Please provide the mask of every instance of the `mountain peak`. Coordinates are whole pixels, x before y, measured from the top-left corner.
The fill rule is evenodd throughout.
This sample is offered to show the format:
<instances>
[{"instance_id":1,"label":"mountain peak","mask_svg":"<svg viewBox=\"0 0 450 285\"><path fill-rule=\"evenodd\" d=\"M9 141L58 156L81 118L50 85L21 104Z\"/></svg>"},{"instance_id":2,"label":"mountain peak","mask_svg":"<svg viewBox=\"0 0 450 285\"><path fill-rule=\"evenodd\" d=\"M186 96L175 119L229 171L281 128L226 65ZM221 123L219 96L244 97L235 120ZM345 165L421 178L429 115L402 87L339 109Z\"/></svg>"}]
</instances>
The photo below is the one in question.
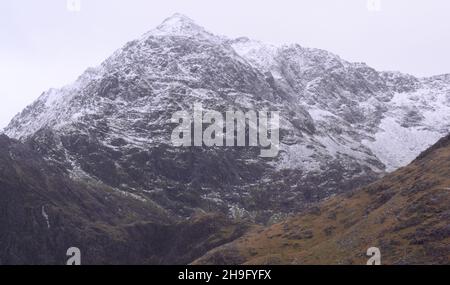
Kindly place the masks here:
<instances>
[{"instance_id":1,"label":"mountain peak","mask_svg":"<svg viewBox=\"0 0 450 285\"><path fill-rule=\"evenodd\" d=\"M163 21L163 23L167 22L178 23L191 23L195 24L193 20L187 16L183 14L179 13L174 13L173 15L167 18Z\"/></svg>"},{"instance_id":2,"label":"mountain peak","mask_svg":"<svg viewBox=\"0 0 450 285\"><path fill-rule=\"evenodd\" d=\"M188 17L184 15L179 13L174 13L171 17L167 18L158 26L154 32L157 34L181 35L189 36L192 35L197 35L202 33L206 33L203 27L196 24L193 20Z\"/></svg>"}]
</instances>

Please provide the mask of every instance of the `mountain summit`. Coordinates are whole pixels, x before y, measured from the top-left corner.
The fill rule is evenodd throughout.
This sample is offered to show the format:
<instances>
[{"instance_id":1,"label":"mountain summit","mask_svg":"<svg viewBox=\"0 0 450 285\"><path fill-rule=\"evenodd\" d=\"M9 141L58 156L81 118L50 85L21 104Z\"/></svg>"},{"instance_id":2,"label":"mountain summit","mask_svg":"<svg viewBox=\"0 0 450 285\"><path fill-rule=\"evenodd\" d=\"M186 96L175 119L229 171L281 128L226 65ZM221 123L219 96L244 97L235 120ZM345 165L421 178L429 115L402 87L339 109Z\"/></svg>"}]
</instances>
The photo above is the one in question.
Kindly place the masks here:
<instances>
[{"instance_id":1,"label":"mountain summit","mask_svg":"<svg viewBox=\"0 0 450 285\"><path fill-rule=\"evenodd\" d=\"M191 29L189 30L198 29L204 29L199 26L191 19L188 17L184 15L179 13L175 13L175 14L168 18L163 21L162 24L157 27L157 29L162 30L164 30L164 28L177 29Z\"/></svg>"},{"instance_id":2,"label":"mountain summit","mask_svg":"<svg viewBox=\"0 0 450 285\"><path fill-rule=\"evenodd\" d=\"M64 169L76 180L88 180L105 185L136 199L150 201L177 217L188 217L199 211L218 211L235 218L243 218L262 223L271 223L332 195L357 188L409 163L422 151L450 131L450 82L447 77L418 78L400 73L380 72L364 64L348 62L327 51L293 45L274 46L244 38L230 39L213 35L183 15L176 14L142 37L128 43L95 68L87 70L71 85L45 92L32 104L14 118L5 130L6 135L31 145L48 161ZM264 110L279 111L281 116L280 155L272 159L261 159L257 148L175 148L169 138L174 127L171 121L172 114L181 110L192 112L193 103L202 103L205 108L215 110Z\"/></svg>"},{"instance_id":3,"label":"mountain summit","mask_svg":"<svg viewBox=\"0 0 450 285\"><path fill-rule=\"evenodd\" d=\"M166 19L155 29L145 34L145 36L154 35L182 36L195 37L199 37L207 35L210 36L213 36L202 27L196 24L193 20L186 16L178 13L176 13L170 17Z\"/></svg>"}]
</instances>

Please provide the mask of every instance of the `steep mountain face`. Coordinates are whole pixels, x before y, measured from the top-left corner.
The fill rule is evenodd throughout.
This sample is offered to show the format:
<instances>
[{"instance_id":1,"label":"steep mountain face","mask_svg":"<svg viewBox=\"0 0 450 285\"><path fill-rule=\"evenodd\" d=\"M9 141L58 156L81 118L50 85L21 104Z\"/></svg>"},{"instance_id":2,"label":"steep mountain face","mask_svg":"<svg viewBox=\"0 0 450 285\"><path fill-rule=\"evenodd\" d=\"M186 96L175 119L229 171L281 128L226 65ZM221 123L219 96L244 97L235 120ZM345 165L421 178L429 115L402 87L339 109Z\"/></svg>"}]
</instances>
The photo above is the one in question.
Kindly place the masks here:
<instances>
[{"instance_id":1,"label":"steep mountain face","mask_svg":"<svg viewBox=\"0 0 450 285\"><path fill-rule=\"evenodd\" d=\"M450 75L421 79L400 73L378 72L364 64L350 63L328 52L294 45L274 46L243 38L233 39L213 35L184 16L176 14L151 31L121 48L98 67L89 69L74 83L59 90L53 89L42 94L39 99L14 118L5 131L8 136L28 143L47 160L67 170L74 180L95 180L138 200L149 199L175 216L186 217L200 210L222 212L236 218L245 217L261 223L272 222L288 214L302 209L309 203L365 185L389 171L407 164L417 155L449 131L450 101ZM208 147L174 147L169 139L175 125L171 123L172 113L181 110L192 110L193 103L202 103L204 108L223 112L227 110L268 110L281 112L280 154L272 159L259 157L259 148Z\"/></svg>"},{"instance_id":2,"label":"steep mountain face","mask_svg":"<svg viewBox=\"0 0 450 285\"><path fill-rule=\"evenodd\" d=\"M365 264L369 258L366 253L370 247L379 247L382 264L450 264L450 226L448 222L450 218L450 136L447 136L421 155L411 164L358 191L354 191L329 199L321 204L283 222L266 228L258 227L237 240L213 250L193 263L199 264L361 264Z\"/></svg>"},{"instance_id":3,"label":"steep mountain face","mask_svg":"<svg viewBox=\"0 0 450 285\"><path fill-rule=\"evenodd\" d=\"M248 224L231 221L222 215L204 214L199 213L188 220L178 219L151 201L131 198L127 193L118 192L114 189L97 181L87 180L80 182L73 181L66 170L47 162L29 146L10 139L1 134L0 142L0 264L56 264L63 265L68 258L66 254L69 247L79 247L82 264L186 264L213 248L237 238L247 229Z\"/></svg>"},{"instance_id":4,"label":"steep mountain face","mask_svg":"<svg viewBox=\"0 0 450 285\"><path fill-rule=\"evenodd\" d=\"M422 151L447 134L449 130L450 106L450 74L421 79L405 74L393 72L378 72L362 63L349 63L330 53L315 49L303 48L297 45L277 47L268 45L243 38L232 41L233 48L256 68L273 75L281 85L298 98L297 104L302 105L312 117L316 131L313 136L322 144L341 155L345 154L354 157L368 159L357 152L367 152L374 155L383 165L388 171L407 165ZM292 157L305 157L304 153L294 151ZM372 167L377 164L371 160ZM287 147L287 154L291 153Z\"/></svg>"}]
</instances>

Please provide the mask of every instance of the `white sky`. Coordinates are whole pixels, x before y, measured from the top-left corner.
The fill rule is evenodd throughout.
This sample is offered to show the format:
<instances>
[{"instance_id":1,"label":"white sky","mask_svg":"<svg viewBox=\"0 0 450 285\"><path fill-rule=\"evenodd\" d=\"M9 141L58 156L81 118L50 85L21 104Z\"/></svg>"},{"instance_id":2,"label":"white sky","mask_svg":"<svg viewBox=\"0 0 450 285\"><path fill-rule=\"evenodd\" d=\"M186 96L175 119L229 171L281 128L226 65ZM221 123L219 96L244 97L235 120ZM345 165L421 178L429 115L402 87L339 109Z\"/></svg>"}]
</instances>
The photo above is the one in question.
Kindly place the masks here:
<instances>
[{"instance_id":1,"label":"white sky","mask_svg":"<svg viewBox=\"0 0 450 285\"><path fill-rule=\"evenodd\" d=\"M81 12L72 12L67 9L66 0L1 0L0 5L0 128L4 127L12 117L35 99L45 90L72 82L89 66L95 66L126 42L134 39L161 23L164 19L177 12L187 15L211 32L232 37L244 36L273 43L298 43L303 46L321 48L335 53L347 60L364 62L379 70L396 70L419 76L427 76L446 73L450 73L450 0L381 0L381 11L377 12L367 10L367 0L186 0L81 0Z\"/></svg>"}]
</instances>

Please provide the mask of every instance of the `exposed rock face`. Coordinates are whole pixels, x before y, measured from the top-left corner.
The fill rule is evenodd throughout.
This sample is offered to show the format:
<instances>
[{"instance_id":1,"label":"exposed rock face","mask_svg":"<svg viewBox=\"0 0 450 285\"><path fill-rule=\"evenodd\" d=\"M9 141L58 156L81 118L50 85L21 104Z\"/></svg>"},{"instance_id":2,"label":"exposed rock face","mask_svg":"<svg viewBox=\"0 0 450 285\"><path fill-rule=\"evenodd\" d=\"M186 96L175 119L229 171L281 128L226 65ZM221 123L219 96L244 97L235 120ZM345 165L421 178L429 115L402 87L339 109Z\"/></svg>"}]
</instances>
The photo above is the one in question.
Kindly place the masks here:
<instances>
[{"instance_id":1,"label":"exposed rock face","mask_svg":"<svg viewBox=\"0 0 450 285\"><path fill-rule=\"evenodd\" d=\"M63 265L68 258L66 254L68 248L77 247L81 250L81 264L186 264L199 257L208 250L235 239L244 233L248 226L246 223L231 221L222 215L212 214L197 214L188 220L178 219L151 201L143 199L139 201L125 192L118 192L109 186L92 180L73 182L66 170L48 163L28 146L0 135L0 264L56 264Z\"/></svg>"},{"instance_id":2,"label":"exposed rock face","mask_svg":"<svg viewBox=\"0 0 450 285\"><path fill-rule=\"evenodd\" d=\"M237 240L211 251L193 263L200 264L365 264L369 258L366 253L370 247L377 247L381 251L381 264L450 264L450 227L449 223L450 213L450 136L447 136L425 152L410 165L392 173L380 180L364 188L334 197L296 216L266 228L261 227L251 231Z\"/></svg>"},{"instance_id":3,"label":"exposed rock face","mask_svg":"<svg viewBox=\"0 0 450 285\"><path fill-rule=\"evenodd\" d=\"M14 118L5 131L8 136L28 143L46 159L67 170L75 180L91 179L139 199L149 199L172 214L181 217L188 217L198 210L222 212L234 217L246 217L258 222L266 223L302 209L309 203L367 184L387 172L405 165L449 130L450 102L450 81L448 75L422 79L399 73L379 72L363 64L347 62L328 52L294 45L272 46L244 38L230 39L213 35L184 16L175 14L155 29L122 47L98 67L89 69L73 84L58 90L53 89L46 92L35 102ZM190 110L194 103L202 103L205 108L221 111L230 110L266 110L279 111L281 116L281 152L277 158L261 159L258 148L174 148L169 139L174 126L170 121L172 114L180 110Z\"/></svg>"}]
</instances>

